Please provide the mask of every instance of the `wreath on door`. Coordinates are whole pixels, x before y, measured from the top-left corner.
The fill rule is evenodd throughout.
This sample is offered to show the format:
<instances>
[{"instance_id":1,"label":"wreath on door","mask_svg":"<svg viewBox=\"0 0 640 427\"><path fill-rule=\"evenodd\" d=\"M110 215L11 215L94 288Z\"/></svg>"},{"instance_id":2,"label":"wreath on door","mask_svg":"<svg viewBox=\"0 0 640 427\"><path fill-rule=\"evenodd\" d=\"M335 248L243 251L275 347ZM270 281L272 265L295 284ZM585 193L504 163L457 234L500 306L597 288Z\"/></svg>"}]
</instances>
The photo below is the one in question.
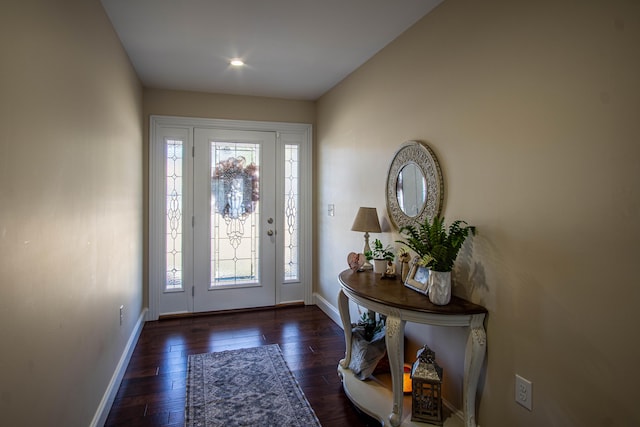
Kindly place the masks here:
<instances>
[{"instance_id":1,"label":"wreath on door","mask_svg":"<svg viewBox=\"0 0 640 427\"><path fill-rule=\"evenodd\" d=\"M216 164L212 176L212 191L216 201L215 206L216 212L220 214L226 219L243 219L255 211L256 204L259 200L259 181L258 166L253 162L247 165L244 157L240 156L236 158L232 157Z\"/></svg>"}]
</instances>

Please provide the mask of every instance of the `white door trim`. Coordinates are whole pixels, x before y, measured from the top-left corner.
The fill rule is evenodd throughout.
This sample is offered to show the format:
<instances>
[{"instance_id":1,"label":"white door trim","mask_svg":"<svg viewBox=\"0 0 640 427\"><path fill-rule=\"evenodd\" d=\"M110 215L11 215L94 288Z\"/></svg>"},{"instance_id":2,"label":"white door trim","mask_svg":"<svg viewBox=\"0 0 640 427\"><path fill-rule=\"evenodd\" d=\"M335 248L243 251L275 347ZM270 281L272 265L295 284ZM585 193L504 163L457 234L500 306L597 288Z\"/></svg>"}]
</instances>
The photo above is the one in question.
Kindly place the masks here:
<instances>
[{"instance_id":1,"label":"white door trim","mask_svg":"<svg viewBox=\"0 0 640 427\"><path fill-rule=\"evenodd\" d=\"M312 287L312 263L313 257L312 234L312 124L196 118L152 115L150 119L149 142L149 228L148 305L147 320L157 320L159 316L160 285L164 280L164 219L152 214L164 208L164 189L158 184L164 181L164 168L158 167L164 163L164 152L154 143L164 128L183 129L192 147L194 128L208 128L238 130L271 131L276 133L279 138L294 139L300 141L300 159L304 167L300 172L300 193L306 196L300 199L300 275L299 292L289 292L294 285L290 283L282 284L278 281L276 285L276 305L302 300L305 304L313 304ZM293 300L283 300L293 294L300 295ZM287 291L283 293L283 287L288 287Z\"/></svg>"}]
</instances>

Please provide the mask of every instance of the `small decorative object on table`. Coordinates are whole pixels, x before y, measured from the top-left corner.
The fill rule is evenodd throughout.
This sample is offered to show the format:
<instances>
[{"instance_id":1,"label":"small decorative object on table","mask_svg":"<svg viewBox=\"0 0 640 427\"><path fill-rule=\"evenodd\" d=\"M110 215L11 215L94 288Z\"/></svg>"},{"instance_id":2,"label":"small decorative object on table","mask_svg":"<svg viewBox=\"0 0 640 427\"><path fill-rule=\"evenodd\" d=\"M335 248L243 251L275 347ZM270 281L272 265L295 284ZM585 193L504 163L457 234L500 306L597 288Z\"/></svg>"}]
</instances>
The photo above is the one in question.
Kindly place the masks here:
<instances>
[{"instance_id":1,"label":"small decorative object on table","mask_svg":"<svg viewBox=\"0 0 640 427\"><path fill-rule=\"evenodd\" d=\"M404 283L405 286L426 295L428 291L429 282L431 270L427 268L424 260L416 256L412 262L411 267Z\"/></svg>"},{"instance_id":2,"label":"small decorative object on table","mask_svg":"<svg viewBox=\"0 0 640 427\"><path fill-rule=\"evenodd\" d=\"M396 277L396 270L393 261L387 261L387 267L385 271L382 276L382 279L395 279Z\"/></svg>"},{"instance_id":3,"label":"small decorative object on table","mask_svg":"<svg viewBox=\"0 0 640 427\"><path fill-rule=\"evenodd\" d=\"M350 268L355 271L362 271L362 268L365 263L366 260L363 253L359 253L352 252L348 254L347 261Z\"/></svg>"},{"instance_id":4,"label":"small decorative object on table","mask_svg":"<svg viewBox=\"0 0 640 427\"><path fill-rule=\"evenodd\" d=\"M373 267L374 265L374 273L385 273L387 269L387 262L389 261L393 262L395 256L390 246L388 245L385 247L379 239L376 239L373 243L373 249L365 252L364 254L368 262L369 261L374 260Z\"/></svg>"},{"instance_id":5,"label":"small decorative object on table","mask_svg":"<svg viewBox=\"0 0 640 427\"><path fill-rule=\"evenodd\" d=\"M434 424L443 425L442 400L442 386L443 370L435 361L435 353L426 345L417 352L417 360L414 362L411 373L412 385L412 421L428 422Z\"/></svg>"},{"instance_id":6,"label":"small decorative object on table","mask_svg":"<svg viewBox=\"0 0 640 427\"><path fill-rule=\"evenodd\" d=\"M409 252L405 247L401 247L398 252L398 260L400 264L401 279L403 283L405 282L409 272L410 267L409 263L411 259Z\"/></svg>"}]
</instances>

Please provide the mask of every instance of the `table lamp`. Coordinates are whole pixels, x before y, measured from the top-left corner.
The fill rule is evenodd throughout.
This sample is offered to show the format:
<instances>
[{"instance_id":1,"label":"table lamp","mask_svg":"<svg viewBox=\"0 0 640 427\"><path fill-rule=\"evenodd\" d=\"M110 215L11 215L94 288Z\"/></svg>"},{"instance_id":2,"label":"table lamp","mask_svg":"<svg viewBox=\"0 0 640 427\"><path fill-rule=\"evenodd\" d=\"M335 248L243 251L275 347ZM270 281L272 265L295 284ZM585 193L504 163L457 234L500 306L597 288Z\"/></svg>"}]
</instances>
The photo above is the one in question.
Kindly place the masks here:
<instances>
[{"instance_id":1,"label":"table lamp","mask_svg":"<svg viewBox=\"0 0 640 427\"><path fill-rule=\"evenodd\" d=\"M351 229L353 231L365 232L364 239L365 237L365 244L363 253L370 251L369 240L369 232L381 233L381 229L376 208L368 207L360 207L357 214ZM360 270L369 270L373 268L371 264L367 260Z\"/></svg>"}]
</instances>

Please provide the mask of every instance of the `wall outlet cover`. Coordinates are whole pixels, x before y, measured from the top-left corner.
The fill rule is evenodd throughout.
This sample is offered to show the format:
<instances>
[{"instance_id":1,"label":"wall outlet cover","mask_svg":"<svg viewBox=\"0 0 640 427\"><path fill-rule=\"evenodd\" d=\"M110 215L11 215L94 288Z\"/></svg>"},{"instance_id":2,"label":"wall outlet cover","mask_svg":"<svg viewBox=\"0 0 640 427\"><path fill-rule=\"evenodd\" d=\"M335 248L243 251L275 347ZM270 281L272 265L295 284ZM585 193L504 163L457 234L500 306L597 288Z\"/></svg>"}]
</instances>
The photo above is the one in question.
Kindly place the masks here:
<instances>
[{"instance_id":1,"label":"wall outlet cover","mask_svg":"<svg viewBox=\"0 0 640 427\"><path fill-rule=\"evenodd\" d=\"M516 374L515 377L515 398L516 402L530 411L532 411L532 382Z\"/></svg>"}]
</instances>

